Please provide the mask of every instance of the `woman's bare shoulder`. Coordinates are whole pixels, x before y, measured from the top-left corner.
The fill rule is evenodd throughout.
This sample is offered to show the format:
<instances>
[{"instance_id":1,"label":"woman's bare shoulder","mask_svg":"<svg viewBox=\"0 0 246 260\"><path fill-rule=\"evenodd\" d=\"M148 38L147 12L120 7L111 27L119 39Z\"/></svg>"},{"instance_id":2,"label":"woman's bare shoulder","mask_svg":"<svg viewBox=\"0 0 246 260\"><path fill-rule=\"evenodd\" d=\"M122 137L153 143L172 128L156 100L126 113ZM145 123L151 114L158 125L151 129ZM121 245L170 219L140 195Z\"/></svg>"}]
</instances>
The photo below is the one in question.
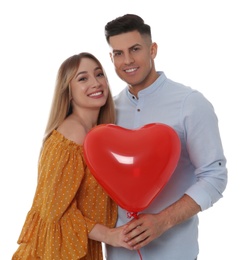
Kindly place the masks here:
<instances>
[{"instance_id":1,"label":"woman's bare shoulder","mask_svg":"<svg viewBox=\"0 0 246 260\"><path fill-rule=\"evenodd\" d=\"M68 118L63 121L63 122L57 129L63 136L79 145L83 145L86 134L86 131L83 125L73 119L69 118Z\"/></svg>"}]
</instances>

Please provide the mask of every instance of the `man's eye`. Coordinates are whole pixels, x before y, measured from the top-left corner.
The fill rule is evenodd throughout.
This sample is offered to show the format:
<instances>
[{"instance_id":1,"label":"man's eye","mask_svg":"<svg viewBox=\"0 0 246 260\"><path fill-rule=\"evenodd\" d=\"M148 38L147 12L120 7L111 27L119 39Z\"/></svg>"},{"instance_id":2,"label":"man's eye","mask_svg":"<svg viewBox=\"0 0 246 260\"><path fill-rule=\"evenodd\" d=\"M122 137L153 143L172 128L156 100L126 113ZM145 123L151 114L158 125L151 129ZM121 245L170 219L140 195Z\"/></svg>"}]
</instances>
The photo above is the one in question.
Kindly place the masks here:
<instances>
[{"instance_id":1,"label":"man's eye","mask_svg":"<svg viewBox=\"0 0 246 260\"><path fill-rule=\"evenodd\" d=\"M138 51L140 48L139 47L135 47L131 50L134 52Z\"/></svg>"},{"instance_id":2,"label":"man's eye","mask_svg":"<svg viewBox=\"0 0 246 260\"><path fill-rule=\"evenodd\" d=\"M116 52L115 51L114 56L119 56L123 53L119 52Z\"/></svg>"}]
</instances>

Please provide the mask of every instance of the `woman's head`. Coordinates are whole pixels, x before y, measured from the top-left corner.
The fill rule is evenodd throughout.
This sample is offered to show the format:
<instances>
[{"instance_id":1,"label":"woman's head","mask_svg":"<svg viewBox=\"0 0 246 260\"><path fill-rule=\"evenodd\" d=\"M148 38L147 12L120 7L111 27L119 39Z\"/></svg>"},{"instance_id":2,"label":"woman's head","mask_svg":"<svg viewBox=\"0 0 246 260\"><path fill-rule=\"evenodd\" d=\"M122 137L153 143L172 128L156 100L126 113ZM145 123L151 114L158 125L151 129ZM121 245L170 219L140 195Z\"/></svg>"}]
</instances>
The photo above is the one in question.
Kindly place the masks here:
<instances>
[{"instance_id":1,"label":"woman's head","mask_svg":"<svg viewBox=\"0 0 246 260\"><path fill-rule=\"evenodd\" d=\"M98 124L105 123L115 123L115 115L113 99L108 85L108 81L104 70L99 60L95 56L90 53L84 52L72 56L65 60L61 65L58 71L52 104L49 118L45 133L44 141L46 140L53 130L57 128L63 121L66 117L70 115L76 107L75 98L71 95L75 95L75 90L73 90L72 85L75 81L75 77L79 77L76 74L83 60L83 68L90 64L90 60L97 64L97 69L101 71L97 73L96 77L100 77L102 71L107 82L107 88L108 92L106 102L100 109L98 120ZM79 82L80 78L76 81Z\"/></svg>"}]
</instances>

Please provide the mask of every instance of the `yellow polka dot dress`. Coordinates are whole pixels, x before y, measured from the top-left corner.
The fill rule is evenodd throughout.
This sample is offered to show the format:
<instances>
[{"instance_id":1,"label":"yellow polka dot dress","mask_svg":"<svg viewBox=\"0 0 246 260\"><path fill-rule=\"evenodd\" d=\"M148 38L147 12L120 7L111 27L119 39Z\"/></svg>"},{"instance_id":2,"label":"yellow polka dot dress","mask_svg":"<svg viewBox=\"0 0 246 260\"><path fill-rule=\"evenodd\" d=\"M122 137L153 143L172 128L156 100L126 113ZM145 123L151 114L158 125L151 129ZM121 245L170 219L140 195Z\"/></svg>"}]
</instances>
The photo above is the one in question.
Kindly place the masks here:
<instances>
[{"instance_id":1,"label":"yellow polka dot dress","mask_svg":"<svg viewBox=\"0 0 246 260\"><path fill-rule=\"evenodd\" d=\"M97 222L112 227L115 225L117 214L117 205L113 202L96 181L90 172L85 163L83 155L83 147L67 139L61 134L55 130L46 142L40 158L38 169L39 175L36 191L31 209L28 213L18 241L19 246L17 250L13 255L12 260L32 260L36 259L53 260L75 260L79 259L88 260L103 260L101 243L88 238L88 234Z\"/></svg>"}]
</instances>

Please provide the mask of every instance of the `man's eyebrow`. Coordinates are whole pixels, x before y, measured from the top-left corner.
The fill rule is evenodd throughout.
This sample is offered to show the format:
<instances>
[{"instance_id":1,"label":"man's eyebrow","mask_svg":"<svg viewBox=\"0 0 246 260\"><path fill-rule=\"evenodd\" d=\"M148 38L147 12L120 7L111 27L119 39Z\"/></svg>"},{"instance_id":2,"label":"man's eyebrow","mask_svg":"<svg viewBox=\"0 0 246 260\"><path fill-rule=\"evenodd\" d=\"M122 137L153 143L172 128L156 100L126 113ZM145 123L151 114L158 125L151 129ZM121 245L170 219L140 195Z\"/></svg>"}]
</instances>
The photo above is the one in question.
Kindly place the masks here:
<instances>
[{"instance_id":1,"label":"man's eyebrow","mask_svg":"<svg viewBox=\"0 0 246 260\"><path fill-rule=\"evenodd\" d=\"M134 45L129 47L128 49L132 49L136 47L141 46L141 44L137 44L139 43L135 44ZM116 52L122 52L122 50L113 49L112 53L113 51L113 53Z\"/></svg>"}]
</instances>

